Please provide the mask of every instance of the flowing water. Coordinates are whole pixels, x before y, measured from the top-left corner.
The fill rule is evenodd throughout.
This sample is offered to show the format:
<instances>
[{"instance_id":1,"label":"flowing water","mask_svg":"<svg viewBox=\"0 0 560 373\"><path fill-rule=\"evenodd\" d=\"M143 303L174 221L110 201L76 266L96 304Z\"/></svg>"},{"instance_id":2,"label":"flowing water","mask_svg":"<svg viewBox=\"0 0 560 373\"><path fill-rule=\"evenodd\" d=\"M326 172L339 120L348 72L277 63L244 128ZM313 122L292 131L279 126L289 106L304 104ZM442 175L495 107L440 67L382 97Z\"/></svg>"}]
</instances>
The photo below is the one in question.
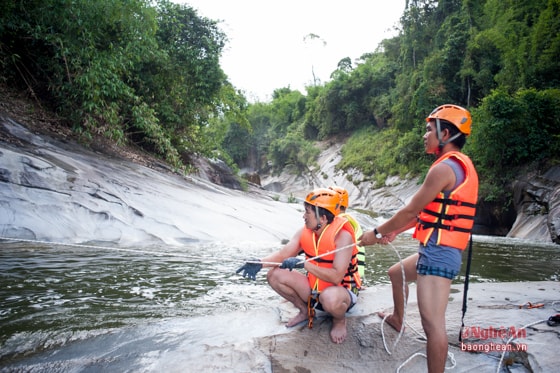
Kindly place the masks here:
<instances>
[{"instance_id":1,"label":"flowing water","mask_svg":"<svg viewBox=\"0 0 560 373\"><path fill-rule=\"evenodd\" d=\"M206 346L221 343L225 339L235 341L238 334L266 335L277 332L275 325L266 330L248 330L247 324L270 311L270 304L280 302L279 297L266 285L265 270L260 272L255 282L244 279L234 272L247 258L262 256L280 246L251 243L224 244L209 242L193 243L183 247L152 247L148 249L123 249L90 245L64 245L0 240L0 371L97 371L109 367L116 371L149 371L161 366L162 354L169 360L180 356L200 357ZM532 243L507 238L475 237L471 282L560 280L560 246ZM399 259L390 245L367 248L366 285L370 287L389 282L385 270ZM403 258L416 251L417 242L407 237L395 241L394 246ZM462 275L455 282L462 282Z\"/></svg>"}]
</instances>

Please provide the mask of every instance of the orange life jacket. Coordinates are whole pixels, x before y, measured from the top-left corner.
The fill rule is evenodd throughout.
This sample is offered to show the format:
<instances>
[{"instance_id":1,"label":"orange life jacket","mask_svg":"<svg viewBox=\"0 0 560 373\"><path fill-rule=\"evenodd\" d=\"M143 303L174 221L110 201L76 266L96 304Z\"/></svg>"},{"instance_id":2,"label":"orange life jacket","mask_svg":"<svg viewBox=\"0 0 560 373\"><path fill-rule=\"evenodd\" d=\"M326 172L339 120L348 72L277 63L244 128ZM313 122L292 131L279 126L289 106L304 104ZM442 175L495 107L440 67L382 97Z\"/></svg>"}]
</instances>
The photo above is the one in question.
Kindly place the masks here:
<instances>
[{"instance_id":1,"label":"orange life jacket","mask_svg":"<svg viewBox=\"0 0 560 373\"><path fill-rule=\"evenodd\" d=\"M432 168L446 159L453 158L457 160L465 172L465 180L455 188L446 199L444 192L440 192L437 197L424 208L419 215L413 237L417 239L425 246L435 229L437 232L437 239L436 244L464 250L467 246L474 222L479 183L477 174L471 160L465 155L459 152L453 151L445 154L435 162L431 167Z\"/></svg>"},{"instance_id":2,"label":"orange life jacket","mask_svg":"<svg viewBox=\"0 0 560 373\"><path fill-rule=\"evenodd\" d=\"M335 239L338 233L342 230L348 231L352 236L352 242L357 243L352 225L344 218L336 216L332 222L326 226L326 227L318 238L315 232L305 227L300 238L300 246L303 250L309 263L322 267L331 268L334 260L336 253L329 254L313 260L308 259L336 250ZM358 271L357 257L358 249L356 245L352 248L352 256L346 273L340 284L334 284L320 279L311 273L307 273L309 284L312 290L320 292L327 287L335 285L343 286L353 291L361 288L361 280Z\"/></svg>"}]
</instances>

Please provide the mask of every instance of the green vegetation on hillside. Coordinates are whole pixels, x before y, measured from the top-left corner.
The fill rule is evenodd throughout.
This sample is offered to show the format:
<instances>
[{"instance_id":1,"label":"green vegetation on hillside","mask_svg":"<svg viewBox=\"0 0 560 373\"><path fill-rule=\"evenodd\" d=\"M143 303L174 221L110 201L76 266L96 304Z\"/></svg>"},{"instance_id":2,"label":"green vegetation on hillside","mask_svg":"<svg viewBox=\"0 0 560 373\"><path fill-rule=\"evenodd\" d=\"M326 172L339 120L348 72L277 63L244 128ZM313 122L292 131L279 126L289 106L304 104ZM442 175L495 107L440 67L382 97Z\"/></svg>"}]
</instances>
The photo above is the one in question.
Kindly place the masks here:
<instances>
[{"instance_id":1,"label":"green vegetation on hillside","mask_svg":"<svg viewBox=\"0 0 560 373\"><path fill-rule=\"evenodd\" d=\"M220 145L210 136L205 136L205 131L215 117L226 111L236 114L245 104L244 98L236 93L219 65L219 57L227 39L214 22L200 17L191 8L163 0L154 2L145 0L35 0L22 2L3 2L0 8L0 75L5 83L26 89L32 97L47 103L63 117L67 118L73 128L86 139L93 135L102 134L119 143L132 142L181 168L182 158L196 152L209 153Z\"/></svg>"},{"instance_id":2,"label":"green vegetation on hillside","mask_svg":"<svg viewBox=\"0 0 560 373\"><path fill-rule=\"evenodd\" d=\"M31 97L58 112L84 140L101 133L119 143L133 143L183 169L193 154L222 158L235 167L247 167L260 171L280 170L289 165L300 172L312 169L319 152L313 142L341 136L348 138L339 167L344 170L355 168L380 187L389 175L414 176L425 171L431 160L423 155L422 136L425 116L439 104L454 103L470 109L474 119L473 133L465 149L475 163L481 176L481 198L507 207L509 200L509 182L519 169L546 167L560 159L560 0L420 0L408 2L402 14L399 35L383 41L374 51L367 51L355 61L343 56L328 82L307 87L305 94L280 87L273 92L272 101L251 103L230 84L218 61L227 40L218 23L199 16L192 8L165 0L34 0L23 2L3 2L0 6L0 78L3 83L26 90Z\"/></svg>"},{"instance_id":3,"label":"green vegetation on hillside","mask_svg":"<svg viewBox=\"0 0 560 373\"><path fill-rule=\"evenodd\" d=\"M423 155L422 136L427 114L435 107L445 103L454 103L468 108L473 114L473 132L464 150L473 158L481 177L481 199L506 207L510 205L510 182L523 168L542 169L560 161L560 0L516 1L481 0L469 1L424 1L412 1L402 15L400 35L382 42L375 51L364 53L361 58L353 62L348 58L342 58L330 81L324 85L307 87L303 116L296 116L288 128L295 136L273 130L277 124L274 114L280 105L288 113L286 97L295 93L285 89L277 90L271 103L259 104L259 119L248 117L251 124L266 120L268 132L260 130L255 136L266 134L269 144L282 137L286 148L291 140L294 148L302 146L302 138L309 143L341 135L349 138L342 151L343 159L337 166L342 170L357 169L378 186L382 186L389 175L416 176L426 171L432 159ZM260 147L252 158L237 159L242 163L255 159L266 159L278 169L288 163L283 153L271 152L271 147ZM290 104L294 111L300 114L301 100ZM258 169L264 167L261 161L250 165ZM303 163L299 170L311 165ZM246 142L247 153L251 142ZM290 161L307 161L303 158Z\"/></svg>"}]
</instances>

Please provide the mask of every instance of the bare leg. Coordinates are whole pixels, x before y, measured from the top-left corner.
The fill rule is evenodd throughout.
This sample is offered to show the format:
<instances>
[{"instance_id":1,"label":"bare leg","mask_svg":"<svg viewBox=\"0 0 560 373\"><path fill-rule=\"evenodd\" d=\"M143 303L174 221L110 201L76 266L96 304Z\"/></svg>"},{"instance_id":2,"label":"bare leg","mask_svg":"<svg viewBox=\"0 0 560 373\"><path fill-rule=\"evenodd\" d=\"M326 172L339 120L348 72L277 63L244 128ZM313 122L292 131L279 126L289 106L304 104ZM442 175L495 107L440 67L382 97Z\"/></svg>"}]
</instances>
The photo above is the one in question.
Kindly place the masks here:
<instances>
[{"instance_id":1,"label":"bare leg","mask_svg":"<svg viewBox=\"0 0 560 373\"><path fill-rule=\"evenodd\" d=\"M286 324L287 327L292 327L308 319L307 310L307 301L308 297L311 292L306 276L296 271L290 271L278 268L269 269L267 276L268 283L277 293L290 302L299 310L299 313Z\"/></svg>"},{"instance_id":2,"label":"bare leg","mask_svg":"<svg viewBox=\"0 0 560 373\"><path fill-rule=\"evenodd\" d=\"M332 317L333 324L330 333L331 341L338 344L343 343L347 336L346 313L351 302L351 297L346 288L338 286L332 286L325 289L321 294L319 299L325 312L329 313Z\"/></svg>"},{"instance_id":3,"label":"bare leg","mask_svg":"<svg viewBox=\"0 0 560 373\"><path fill-rule=\"evenodd\" d=\"M396 330L400 331L402 327L404 315L404 308L405 300L404 295L408 300L408 284L405 285L405 293L403 296L403 280L401 264L399 262L390 267L388 274L391 281L394 307L393 314L389 315L385 321ZM418 258L418 254L414 254L401 261L404 267L406 283L415 281L417 277L416 269L416 265ZM377 313L380 317L385 318L386 314L382 312Z\"/></svg>"},{"instance_id":4,"label":"bare leg","mask_svg":"<svg viewBox=\"0 0 560 373\"><path fill-rule=\"evenodd\" d=\"M427 337L427 351L428 371L431 373L439 373L444 372L448 349L448 340L446 330L445 314L450 291L451 280L443 277L427 275L418 275L417 283L418 305L424 331Z\"/></svg>"}]
</instances>

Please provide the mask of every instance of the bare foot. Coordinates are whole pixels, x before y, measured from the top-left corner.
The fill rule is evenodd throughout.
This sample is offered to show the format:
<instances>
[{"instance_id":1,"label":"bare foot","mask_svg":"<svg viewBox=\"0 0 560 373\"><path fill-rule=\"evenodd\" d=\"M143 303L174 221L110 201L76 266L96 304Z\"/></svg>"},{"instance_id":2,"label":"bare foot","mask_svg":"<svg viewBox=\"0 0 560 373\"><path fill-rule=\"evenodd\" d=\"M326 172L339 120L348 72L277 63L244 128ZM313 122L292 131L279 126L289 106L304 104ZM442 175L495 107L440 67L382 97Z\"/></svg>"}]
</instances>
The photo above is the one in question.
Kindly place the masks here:
<instances>
[{"instance_id":1,"label":"bare foot","mask_svg":"<svg viewBox=\"0 0 560 373\"><path fill-rule=\"evenodd\" d=\"M339 344L343 342L346 338L347 334L346 322L346 318L341 319L337 320L333 318L333 324L330 332L331 340L335 343Z\"/></svg>"},{"instance_id":2,"label":"bare foot","mask_svg":"<svg viewBox=\"0 0 560 373\"><path fill-rule=\"evenodd\" d=\"M301 323L301 322L309 320L308 319L308 317L307 312L303 312L301 311L285 325L287 326L285 327L292 327L296 325Z\"/></svg>"},{"instance_id":3,"label":"bare foot","mask_svg":"<svg viewBox=\"0 0 560 373\"><path fill-rule=\"evenodd\" d=\"M378 312L378 316L380 317L395 330L400 332L402 327L402 321L398 320L393 314L386 314L383 312Z\"/></svg>"}]
</instances>

